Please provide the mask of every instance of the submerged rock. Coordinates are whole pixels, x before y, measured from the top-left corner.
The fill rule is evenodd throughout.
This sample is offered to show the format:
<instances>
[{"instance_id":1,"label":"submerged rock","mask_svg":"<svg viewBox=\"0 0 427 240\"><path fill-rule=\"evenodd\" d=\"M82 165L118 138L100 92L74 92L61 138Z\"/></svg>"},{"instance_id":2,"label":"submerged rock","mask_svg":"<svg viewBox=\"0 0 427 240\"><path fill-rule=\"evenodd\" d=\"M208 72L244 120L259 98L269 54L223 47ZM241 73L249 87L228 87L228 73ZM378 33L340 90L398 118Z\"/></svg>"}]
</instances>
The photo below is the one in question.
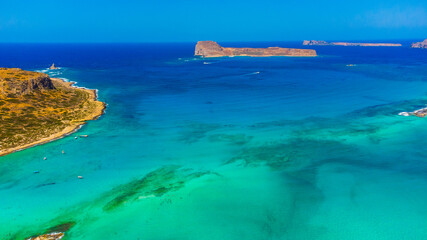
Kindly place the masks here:
<instances>
[{"instance_id":1,"label":"submerged rock","mask_svg":"<svg viewBox=\"0 0 427 240\"><path fill-rule=\"evenodd\" d=\"M210 173L206 171L200 172L193 171L192 169L181 168L180 166L166 166L155 170L140 178L119 186L113 189L104 196L103 199L109 199L102 209L105 211L111 211L127 203L138 200L154 197L161 197L167 193L170 192L176 191L182 188L189 182Z\"/></svg>"},{"instance_id":2,"label":"submerged rock","mask_svg":"<svg viewBox=\"0 0 427 240\"><path fill-rule=\"evenodd\" d=\"M248 142L253 138L252 136L248 136L244 134L216 134L209 136L209 140L213 142L225 142L240 145L246 144Z\"/></svg>"},{"instance_id":3,"label":"submerged rock","mask_svg":"<svg viewBox=\"0 0 427 240\"><path fill-rule=\"evenodd\" d=\"M221 127L222 126L218 124L200 123L194 122L196 123L190 123L182 126L183 130L180 134L179 141L181 141L187 143L193 143L198 141L206 136L206 134L217 129Z\"/></svg>"},{"instance_id":4,"label":"submerged rock","mask_svg":"<svg viewBox=\"0 0 427 240\"><path fill-rule=\"evenodd\" d=\"M244 167L257 166L268 166L273 169L283 169L284 167L291 168L301 166L313 162L314 160L319 161L329 158L330 155L340 156L341 155L346 155L354 150L350 145L344 144L340 141L330 140L325 140L301 138L296 138L294 139L290 139L285 142L268 142L263 144L245 148L238 154L224 163L227 164L237 164Z\"/></svg>"}]
</instances>

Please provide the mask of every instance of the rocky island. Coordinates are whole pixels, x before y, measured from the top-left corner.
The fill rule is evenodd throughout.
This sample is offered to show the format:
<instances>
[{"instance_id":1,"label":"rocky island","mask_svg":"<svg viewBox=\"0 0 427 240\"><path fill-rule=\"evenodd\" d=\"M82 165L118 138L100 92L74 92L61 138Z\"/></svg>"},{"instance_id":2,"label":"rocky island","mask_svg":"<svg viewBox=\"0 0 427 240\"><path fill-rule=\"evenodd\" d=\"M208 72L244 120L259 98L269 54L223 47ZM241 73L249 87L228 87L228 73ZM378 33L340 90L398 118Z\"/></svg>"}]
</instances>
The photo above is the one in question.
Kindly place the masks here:
<instances>
[{"instance_id":1,"label":"rocky island","mask_svg":"<svg viewBox=\"0 0 427 240\"><path fill-rule=\"evenodd\" d=\"M205 57L207 58L212 57L223 57L227 56L230 57L239 56L262 57L280 56L309 57L317 56L316 51L311 49L305 49L283 48L278 47L260 48L226 48L221 46L217 43L213 41L199 41L196 46L195 51L195 55Z\"/></svg>"},{"instance_id":2,"label":"rocky island","mask_svg":"<svg viewBox=\"0 0 427 240\"><path fill-rule=\"evenodd\" d=\"M378 46L385 47L401 47L402 45L403 44L395 43L360 43L340 42L331 42L312 40L304 40L303 43L303 45L309 45L328 46L354 46L373 47L380 47Z\"/></svg>"},{"instance_id":3,"label":"rocky island","mask_svg":"<svg viewBox=\"0 0 427 240\"><path fill-rule=\"evenodd\" d=\"M427 39L423 40L425 41L420 42L416 42L411 45L412 48L427 48Z\"/></svg>"},{"instance_id":4,"label":"rocky island","mask_svg":"<svg viewBox=\"0 0 427 240\"><path fill-rule=\"evenodd\" d=\"M56 67L54 63L51 65L52 66L48 68L51 70L55 70L60 68Z\"/></svg>"},{"instance_id":5,"label":"rocky island","mask_svg":"<svg viewBox=\"0 0 427 240\"><path fill-rule=\"evenodd\" d=\"M102 102L98 101L96 91L73 86L73 83L64 81L56 78L50 78L48 74L21 70L18 68L0 68L0 156L36 145L51 141L71 133L90 120L96 119L103 114L106 105Z\"/></svg>"}]
</instances>

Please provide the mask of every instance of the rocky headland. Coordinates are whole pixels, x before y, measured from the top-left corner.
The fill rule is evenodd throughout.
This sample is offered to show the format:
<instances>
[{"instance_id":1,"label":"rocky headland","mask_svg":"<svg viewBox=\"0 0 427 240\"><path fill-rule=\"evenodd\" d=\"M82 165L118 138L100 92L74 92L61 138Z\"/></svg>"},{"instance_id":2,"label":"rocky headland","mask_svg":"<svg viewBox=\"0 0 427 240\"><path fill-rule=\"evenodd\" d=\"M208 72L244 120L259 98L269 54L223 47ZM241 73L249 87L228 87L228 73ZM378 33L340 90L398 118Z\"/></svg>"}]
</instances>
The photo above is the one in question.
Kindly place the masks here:
<instances>
[{"instance_id":1,"label":"rocky headland","mask_svg":"<svg viewBox=\"0 0 427 240\"><path fill-rule=\"evenodd\" d=\"M423 108L416 110L412 112L401 112L397 115L404 116L413 116L422 117L422 118L426 117L427 113L427 107L426 107L424 108Z\"/></svg>"},{"instance_id":2,"label":"rocky headland","mask_svg":"<svg viewBox=\"0 0 427 240\"><path fill-rule=\"evenodd\" d=\"M303 45L310 46L314 45L321 46L354 46L373 47L401 47L402 45L403 44L395 43L361 43L341 42L331 42L312 40L304 40L303 43Z\"/></svg>"},{"instance_id":3,"label":"rocky headland","mask_svg":"<svg viewBox=\"0 0 427 240\"><path fill-rule=\"evenodd\" d=\"M223 57L227 56L229 57L240 56L261 57L282 56L305 57L310 57L317 56L316 51L311 49L305 49L283 48L278 47L260 48L226 48L221 46L217 43L213 41L199 41L196 46L195 51L195 56L210 57Z\"/></svg>"},{"instance_id":4,"label":"rocky headland","mask_svg":"<svg viewBox=\"0 0 427 240\"><path fill-rule=\"evenodd\" d=\"M47 74L22 70L18 68L0 68L0 156L60 138L75 131L88 120L92 120L97 118L104 113L105 103L98 101L96 91L73 86L73 83L64 81L56 78L50 78Z\"/></svg>"},{"instance_id":5,"label":"rocky headland","mask_svg":"<svg viewBox=\"0 0 427 240\"><path fill-rule=\"evenodd\" d=\"M411 45L412 48L427 48L427 39L423 40L425 41L420 42L416 42Z\"/></svg>"}]
</instances>

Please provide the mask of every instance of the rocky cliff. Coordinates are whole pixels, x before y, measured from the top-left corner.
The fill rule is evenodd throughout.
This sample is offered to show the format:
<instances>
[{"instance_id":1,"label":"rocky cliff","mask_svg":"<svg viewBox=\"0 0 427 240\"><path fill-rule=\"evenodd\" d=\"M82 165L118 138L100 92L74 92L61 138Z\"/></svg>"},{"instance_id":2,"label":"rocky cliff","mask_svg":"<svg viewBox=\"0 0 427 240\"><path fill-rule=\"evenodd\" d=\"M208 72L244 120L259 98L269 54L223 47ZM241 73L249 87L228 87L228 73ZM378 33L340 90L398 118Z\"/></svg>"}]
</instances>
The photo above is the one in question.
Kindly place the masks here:
<instances>
[{"instance_id":1,"label":"rocky cliff","mask_svg":"<svg viewBox=\"0 0 427 240\"><path fill-rule=\"evenodd\" d=\"M413 48L427 48L427 39L423 40L425 41L413 43L411 46Z\"/></svg>"},{"instance_id":2,"label":"rocky cliff","mask_svg":"<svg viewBox=\"0 0 427 240\"><path fill-rule=\"evenodd\" d=\"M222 47L217 43L213 41L199 41L196 46L195 51L196 56L208 57L241 56L261 57L280 56L317 56L316 51L311 49L304 49L282 48L278 47L260 48L226 48Z\"/></svg>"},{"instance_id":3,"label":"rocky cliff","mask_svg":"<svg viewBox=\"0 0 427 240\"><path fill-rule=\"evenodd\" d=\"M319 45L323 46L327 45L332 46L355 46L374 47L382 46L385 47L398 47L402 46L402 44L392 43L361 43L341 42L331 42L312 40L304 40L303 43L303 45Z\"/></svg>"},{"instance_id":4,"label":"rocky cliff","mask_svg":"<svg viewBox=\"0 0 427 240\"><path fill-rule=\"evenodd\" d=\"M20 96L36 92L50 90L55 88L50 78L47 74L34 72L25 71L18 68L0 68L0 95L13 95Z\"/></svg>"}]
</instances>

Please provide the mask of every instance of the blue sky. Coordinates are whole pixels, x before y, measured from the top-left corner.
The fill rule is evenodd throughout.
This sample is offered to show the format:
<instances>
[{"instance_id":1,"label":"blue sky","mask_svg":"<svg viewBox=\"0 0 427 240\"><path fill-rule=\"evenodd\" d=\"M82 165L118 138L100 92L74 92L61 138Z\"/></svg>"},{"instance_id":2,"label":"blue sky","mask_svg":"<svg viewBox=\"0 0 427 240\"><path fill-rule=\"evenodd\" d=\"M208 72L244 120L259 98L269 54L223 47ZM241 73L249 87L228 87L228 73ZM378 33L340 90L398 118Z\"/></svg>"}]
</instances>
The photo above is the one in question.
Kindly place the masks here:
<instances>
[{"instance_id":1,"label":"blue sky","mask_svg":"<svg viewBox=\"0 0 427 240\"><path fill-rule=\"evenodd\" d=\"M106 0L96 0L16 1L3 0L0 6L0 42L175 42L205 40L228 41L288 41L308 39L337 40L427 39L427 0L369 0L347 1L317 0L257 0L212 0L208 1L198 0L184 0L180 1L164 0L139 1L133 0L110 1Z\"/></svg>"}]
</instances>

